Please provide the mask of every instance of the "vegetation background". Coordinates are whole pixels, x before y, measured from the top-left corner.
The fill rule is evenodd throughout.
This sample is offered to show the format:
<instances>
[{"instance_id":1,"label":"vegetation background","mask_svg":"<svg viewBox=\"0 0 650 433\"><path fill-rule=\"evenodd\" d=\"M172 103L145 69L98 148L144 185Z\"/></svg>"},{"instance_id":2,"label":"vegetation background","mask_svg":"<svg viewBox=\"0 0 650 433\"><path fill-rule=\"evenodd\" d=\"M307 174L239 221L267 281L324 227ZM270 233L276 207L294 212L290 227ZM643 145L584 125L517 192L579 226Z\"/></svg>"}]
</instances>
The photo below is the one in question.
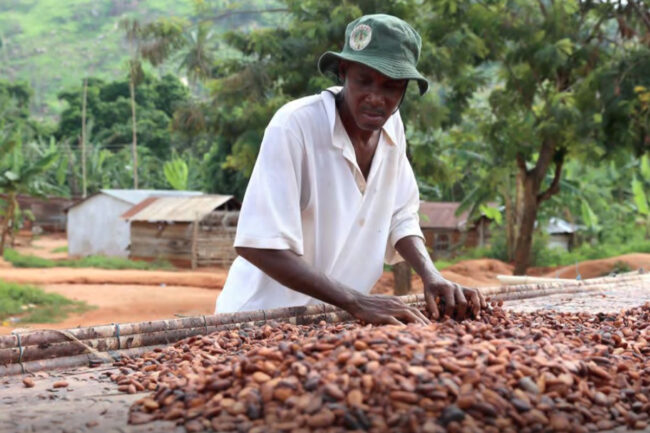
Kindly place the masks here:
<instances>
[{"instance_id":1,"label":"vegetation background","mask_svg":"<svg viewBox=\"0 0 650 433\"><path fill-rule=\"evenodd\" d=\"M14 0L0 4L0 187L8 196L4 208L2 239L26 217L16 207L16 193L82 196L104 188L163 188L194 189L243 196L265 128L273 113L288 100L318 92L334 83L316 72L316 60L324 50L340 50L346 23L365 13L390 13L408 21L424 36L420 68L432 79L432 90L420 99L411 85L401 111L406 127L409 154L424 199L461 202L474 215L482 213L494 220L492 241L488 249L464 253L468 256L486 255L514 262L518 274L529 266L561 264L628 251L650 252L650 212L647 193L650 182L650 4L648 0L613 1L573 0L444 0L344 1L112 0L90 1ZM552 215L581 226L578 248L569 254L547 249L543 226Z\"/></svg>"}]
</instances>

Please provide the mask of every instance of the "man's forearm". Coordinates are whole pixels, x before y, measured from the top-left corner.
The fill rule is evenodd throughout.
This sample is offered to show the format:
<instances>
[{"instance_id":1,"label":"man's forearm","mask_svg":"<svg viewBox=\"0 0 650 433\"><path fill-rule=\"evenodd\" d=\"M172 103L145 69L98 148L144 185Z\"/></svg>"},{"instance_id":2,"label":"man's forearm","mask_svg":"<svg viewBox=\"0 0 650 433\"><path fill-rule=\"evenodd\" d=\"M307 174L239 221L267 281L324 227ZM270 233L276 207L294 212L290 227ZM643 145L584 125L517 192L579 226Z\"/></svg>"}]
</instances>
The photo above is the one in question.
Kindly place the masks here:
<instances>
[{"instance_id":1,"label":"man's forearm","mask_svg":"<svg viewBox=\"0 0 650 433\"><path fill-rule=\"evenodd\" d=\"M359 294L355 291L326 276L325 274L314 269L293 252L289 250L277 250L237 247L237 251L239 255L260 269L269 276L283 285L291 289L348 311L353 306Z\"/></svg>"},{"instance_id":2,"label":"man's forearm","mask_svg":"<svg viewBox=\"0 0 650 433\"><path fill-rule=\"evenodd\" d=\"M420 277L426 281L434 281L443 278L435 266L429 255L423 240L418 236L408 236L401 239L396 243L395 248L398 252L413 268Z\"/></svg>"}]
</instances>

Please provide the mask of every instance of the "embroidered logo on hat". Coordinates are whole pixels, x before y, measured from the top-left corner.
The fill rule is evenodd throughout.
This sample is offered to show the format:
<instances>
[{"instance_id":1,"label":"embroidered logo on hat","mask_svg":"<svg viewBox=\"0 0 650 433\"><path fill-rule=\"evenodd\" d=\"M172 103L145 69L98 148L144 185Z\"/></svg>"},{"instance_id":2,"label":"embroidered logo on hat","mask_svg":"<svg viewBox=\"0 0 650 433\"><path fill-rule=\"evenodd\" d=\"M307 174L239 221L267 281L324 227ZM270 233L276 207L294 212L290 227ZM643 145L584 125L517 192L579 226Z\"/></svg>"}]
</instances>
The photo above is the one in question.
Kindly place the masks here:
<instances>
[{"instance_id":1,"label":"embroidered logo on hat","mask_svg":"<svg viewBox=\"0 0 650 433\"><path fill-rule=\"evenodd\" d=\"M372 30L370 26L364 24L360 24L353 29L350 35L349 40L349 44L352 49L356 51L362 50L370 43L372 36Z\"/></svg>"}]
</instances>

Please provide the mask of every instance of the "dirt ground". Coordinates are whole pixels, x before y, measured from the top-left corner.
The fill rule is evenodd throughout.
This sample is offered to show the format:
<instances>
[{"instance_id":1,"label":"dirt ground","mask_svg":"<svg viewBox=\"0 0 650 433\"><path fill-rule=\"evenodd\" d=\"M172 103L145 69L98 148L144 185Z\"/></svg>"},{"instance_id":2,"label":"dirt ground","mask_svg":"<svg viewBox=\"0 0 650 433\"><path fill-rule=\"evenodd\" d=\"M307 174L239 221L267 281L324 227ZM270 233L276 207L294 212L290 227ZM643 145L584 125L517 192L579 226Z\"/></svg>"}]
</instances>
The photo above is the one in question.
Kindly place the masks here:
<instances>
[{"instance_id":1,"label":"dirt ground","mask_svg":"<svg viewBox=\"0 0 650 433\"><path fill-rule=\"evenodd\" d=\"M84 326L166 319L183 316L195 316L213 313L216 299L221 290L182 286L174 286L95 284L50 284L42 286L45 291L61 294L69 299L84 301L97 308L78 314L72 314L62 321L57 323L37 324L39 323L17 324L20 329L65 329ZM0 326L0 335L8 334L17 327Z\"/></svg>"},{"instance_id":2,"label":"dirt ground","mask_svg":"<svg viewBox=\"0 0 650 433\"><path fill-rule=\"evenodd\" d=\"M467 287L481 287L500 286L501 282L497 279L497 275L512 275L514 266L494 259L477 259L460 262L444 269L440 273L447 279ZM593 278L609 274L618 262L625 263L631 270L644 269L650 272L650 254L637 253L612 258L580 262L577 267L582 279ZM541 273L539 269L532 268L528 275L533 275L554 278L576 278L577 274L575 265L556 268L545 268ZM373 291L375 293L388 294L392 293L394 282L393 274L385 271ZM418 276L414 275L412 279L412 290L416 293L422 293L423 287Z\"/></svg>"},{"instance_id":3,"label":"dirt ground","mask_svg":"<svg viewBox=\"0 0 650 433\"><path fill-rule=\"evenodd\" d=\"M227 269L203 269L199 272L186 270L166 271L114 270L61 268L39 269L12 268L9 263L0 267L0 279L27 284L35 284L50 292L58 293L72 299L85 301L96 308L81 314L70 315L66 320L56 324L25 324L20 327L35 329L46 327L59 329L117 322L130 322L163 319L181 315L212 314L217 297L226 279ZM497 274L512 275L513 266L494 259L477 259L458 263L443 270L442 274L448 279L468 287L500 286ZM577 264L582 279L595 277L608 274L618 261L625 263L633 270L643 268L650 271L650 254L630 254L619 257L585 262ZM18 252L53 259L65 258L67 253L52 253L54 249L66 246L66 239L61 235L40 237L29 245L16 246ZM576 265L554 269L531 269L531 275L565 278L576 278ZM384 272L372 293L392 294L394 281L392 272ZM423 288L419 278L414 274L412 286L415 293L421 293ZM0 326L0 335L9 333L16 328Z\"/></svg>"}]
</instances>

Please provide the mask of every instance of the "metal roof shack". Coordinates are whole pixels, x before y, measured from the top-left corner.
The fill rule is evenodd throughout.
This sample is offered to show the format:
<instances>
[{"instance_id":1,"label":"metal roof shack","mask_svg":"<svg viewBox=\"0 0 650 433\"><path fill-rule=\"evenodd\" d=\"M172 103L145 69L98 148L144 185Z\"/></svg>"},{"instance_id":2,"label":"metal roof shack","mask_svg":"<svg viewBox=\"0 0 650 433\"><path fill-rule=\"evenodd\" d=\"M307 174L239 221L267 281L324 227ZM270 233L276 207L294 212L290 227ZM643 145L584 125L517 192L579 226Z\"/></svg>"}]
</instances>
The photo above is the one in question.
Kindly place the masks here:
<instances>
[{"instance_id":1,"label":"metal roof shack","mask_svg":"<svg viewBox=\"0 0 650 433\"><path fill-rule=\"evenodd\" d=\"M148 260L163 259L180 266L190 266L194 268L201 266L229 266L236 256L233 244L241 204L232 195L203 195L184 197L149 197L133 206L120 216L130 223L131 231L129 253L130 258Z\"/></svg>"},{"instance_id":2,"label":"metal roof shack","mask_svg":"<svg viewBox=\"0 0 650 433\"><path fill-rule=\"evenodd\" d=\"M135 205L150 197L187 196L199 196L203 193L199 191L153 190L144 189L138 190L114 189L103 189L98 192L78 201L65 209L67 213L67 219L66 223L69 255L74 256L100 255L125 257L129 255L128 247L130 240L130 223L120 217Z\"/></svg>"}]
</instances>

